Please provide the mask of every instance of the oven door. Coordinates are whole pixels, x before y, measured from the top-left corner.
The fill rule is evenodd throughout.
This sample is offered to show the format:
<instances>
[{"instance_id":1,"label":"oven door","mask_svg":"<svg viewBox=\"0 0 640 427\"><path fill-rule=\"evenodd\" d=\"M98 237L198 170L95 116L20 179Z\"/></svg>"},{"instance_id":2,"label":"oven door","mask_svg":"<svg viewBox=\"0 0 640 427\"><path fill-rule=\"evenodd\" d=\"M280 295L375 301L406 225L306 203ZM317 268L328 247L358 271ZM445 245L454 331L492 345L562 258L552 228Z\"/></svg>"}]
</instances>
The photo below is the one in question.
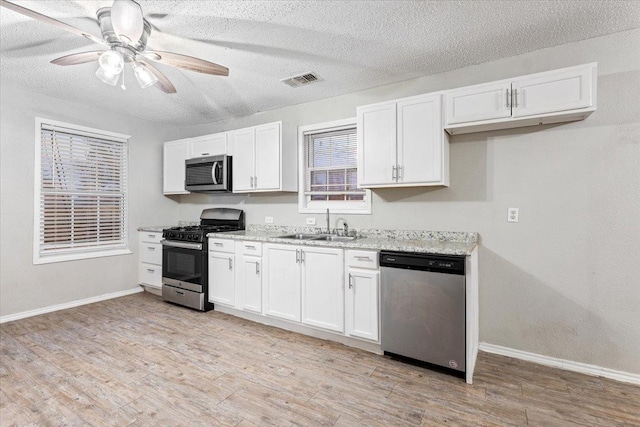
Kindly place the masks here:
<instances>
[{"instance_id":1,"label":"oven door","mask_svg":"<svg viewBox=\"0 0 640 427\"><path fill-rule=\"evenodd\" d=\"M192 243L163 240L162 284L163 284L201 293L205 291L207 269L202 243Z\"/></svg>"}]
</instances>

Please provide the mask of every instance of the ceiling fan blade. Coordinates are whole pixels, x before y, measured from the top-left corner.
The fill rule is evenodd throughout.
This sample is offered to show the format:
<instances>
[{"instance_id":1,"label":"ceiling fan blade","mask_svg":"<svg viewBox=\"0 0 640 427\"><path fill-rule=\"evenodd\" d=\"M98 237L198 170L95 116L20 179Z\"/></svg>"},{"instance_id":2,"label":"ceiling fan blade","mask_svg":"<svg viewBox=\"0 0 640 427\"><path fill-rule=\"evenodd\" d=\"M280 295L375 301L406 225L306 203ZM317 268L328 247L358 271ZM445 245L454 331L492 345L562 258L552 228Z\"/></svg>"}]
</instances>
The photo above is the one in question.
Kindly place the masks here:
<instances>
[{"instance_id":1,"label":"ceiling fan blade","mask_svg":"<svg viewBox=\"0 0 640 427\"><path fill-rule=\"evenodd\" d=\"M166 76L146 61L139 59L136 59L136 63L144 67L149 71L154 74L158 81L157 83L159 88L164 92L170 94L178 92L174 86Z\"/></svg>"},{"instance_id":2,"label":"ceiling fan blade","mask_svg":"<svg viewBox=\"0 0 640 427\"><path fill-rule=\"evenodd\" d=\"M77 28L47 16L5 0L0 0L0 6L4 7L26 16L52 25L58 28L86 38L96 43L108 46L103 40L91 34L85 32Z\"/></svg>"},{"instance_id":3,"label":"ceiling fan blade","mask_svg":"<svg viewBox=\"0 0 640 427\"><path fill-rule=\"evenodd\" d=\"M197 58L185 55L161 51L145 51L142 55L151 60L176 67L196 72L214 75L227 76L229 75L229 69L223 66Z\"/></svg>"},{"instance_id":4,"label":"ceiling fan blade","mask_svg":"<svg viewBox=\"0 0 640 427\"><path fill-rule=\"evenodd\" d=\"M92 51L90 52L85 52L72 54L61 57L50 61L52 64L64 66L75 65L91 62L97 60L104 51Z\"/></svg>"}]
</instances>

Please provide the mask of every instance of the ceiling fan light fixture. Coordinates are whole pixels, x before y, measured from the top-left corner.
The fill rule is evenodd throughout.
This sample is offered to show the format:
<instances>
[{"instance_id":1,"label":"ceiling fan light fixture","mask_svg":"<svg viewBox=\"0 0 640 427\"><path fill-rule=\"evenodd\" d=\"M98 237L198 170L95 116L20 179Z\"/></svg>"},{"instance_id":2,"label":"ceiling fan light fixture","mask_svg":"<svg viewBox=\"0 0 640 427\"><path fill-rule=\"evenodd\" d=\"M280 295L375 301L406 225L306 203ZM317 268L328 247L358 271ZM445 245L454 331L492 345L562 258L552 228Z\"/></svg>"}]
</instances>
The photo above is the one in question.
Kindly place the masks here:
<instances>
[{"instance_id":1,"label":"ceiling fan light fixture","mask_svg":"<svg viewBox=\"0 0 640 427\"><path fill-rule=\"evenodd\" d=\"M113 50L109 50L101 54L99 58L100 69L104 70L106 74L114 75L118 75L122 71L124 67L124 60L122 54Z\"/></svg>"},{"instance_id":2,"label":"ceiling fan light fixture","mask_svg":"<svg viewBox=\"0 0 640 427\"><path fill-rule=\"evenodd\" d=\"M111 22L115 33L122 42L126 44L135 43L139 41L143 33L144 27L142 10L140 5L132 0L114 0L111 10Z\"/></svg>"},{"instance_id":3,"label":"ceiling fan light fixture","mask_svg":"<svg viewBox=\"0 0 640 427\"><path fill-rule=\"evenodd\" d=\"M113 74L111 74L105 71L103 67L99 67L95 74L98 78L99 78L105 83L115 86L119 80L119 73Z\"/></svg>"},{"instance_id":4,"label":"ceiling fan light fixture","mask_svg":"<svg viewBox=\"0 0 640 427\"><path fill-rule=\"evenodd\" d=\"M146 88L153 85L158 82L158 78L145 67L142 65L133 62L132 67L134 71L135 78L142 89Z\"/></svg>"}]
</instances>

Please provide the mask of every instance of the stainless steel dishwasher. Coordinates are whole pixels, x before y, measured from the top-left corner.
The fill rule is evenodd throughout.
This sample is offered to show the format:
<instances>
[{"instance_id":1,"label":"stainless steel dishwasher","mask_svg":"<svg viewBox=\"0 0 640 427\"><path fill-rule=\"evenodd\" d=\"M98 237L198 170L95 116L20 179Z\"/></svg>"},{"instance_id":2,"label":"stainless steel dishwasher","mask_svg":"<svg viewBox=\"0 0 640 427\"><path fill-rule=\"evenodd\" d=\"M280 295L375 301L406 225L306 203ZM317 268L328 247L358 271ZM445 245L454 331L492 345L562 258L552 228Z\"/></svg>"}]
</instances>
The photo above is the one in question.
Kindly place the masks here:
<instances>
[{"instance_id":1,"label":"stainless steel dishwasher","mask_svg":"<svg viewBox=\"0 0 640 427\"><path fill-rule=\"evenodd\" d=\"M465 373L466 338L465 329L465 257L398 252L380 251L381 289L381 347L385 354L409 359L409 362L423 362L445 368L451 373L460 375Z\"/></svg>"}]
</instances>

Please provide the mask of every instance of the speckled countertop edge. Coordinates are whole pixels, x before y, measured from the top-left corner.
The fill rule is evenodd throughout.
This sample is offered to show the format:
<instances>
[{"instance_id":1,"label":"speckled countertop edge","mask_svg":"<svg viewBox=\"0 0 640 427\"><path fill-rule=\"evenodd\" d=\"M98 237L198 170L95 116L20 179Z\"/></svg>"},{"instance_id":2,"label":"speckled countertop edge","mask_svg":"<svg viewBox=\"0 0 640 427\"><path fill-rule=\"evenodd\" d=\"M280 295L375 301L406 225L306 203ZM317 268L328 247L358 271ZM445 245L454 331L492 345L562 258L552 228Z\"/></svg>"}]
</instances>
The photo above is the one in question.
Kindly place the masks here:
<instances>
[{"instance_id":1,"label":"speckled countertop edge","mask_svg":"<svg viewBox=\"0 0 640 427\"><path fill-rule=\"evenodd\" d=\"M137 231L157 232L162 232L163 230L164 229L173 227L171 226L142 226L137 228Z\"/></svg>"},{"instance_id":2,"label":"speckled countertop edge","mask_svg":"<svg viewBox=\"0 0 640 427\"><path fill-rule=\"evenodd\" d=\"M383 250L465 256L470 255L477 245L478 234L465 232L444 232L376 230L362 230L362 236L353 241L344 242L308 240L295 240L279 238L279 236L296 233L315 233L317 229L310 227L262 226L250 226L245 231L218 233L210 233L207 237L221 238L235 240L243 240L311 246L344 248L348 249Z\"/></svg>"}]
</instances>

